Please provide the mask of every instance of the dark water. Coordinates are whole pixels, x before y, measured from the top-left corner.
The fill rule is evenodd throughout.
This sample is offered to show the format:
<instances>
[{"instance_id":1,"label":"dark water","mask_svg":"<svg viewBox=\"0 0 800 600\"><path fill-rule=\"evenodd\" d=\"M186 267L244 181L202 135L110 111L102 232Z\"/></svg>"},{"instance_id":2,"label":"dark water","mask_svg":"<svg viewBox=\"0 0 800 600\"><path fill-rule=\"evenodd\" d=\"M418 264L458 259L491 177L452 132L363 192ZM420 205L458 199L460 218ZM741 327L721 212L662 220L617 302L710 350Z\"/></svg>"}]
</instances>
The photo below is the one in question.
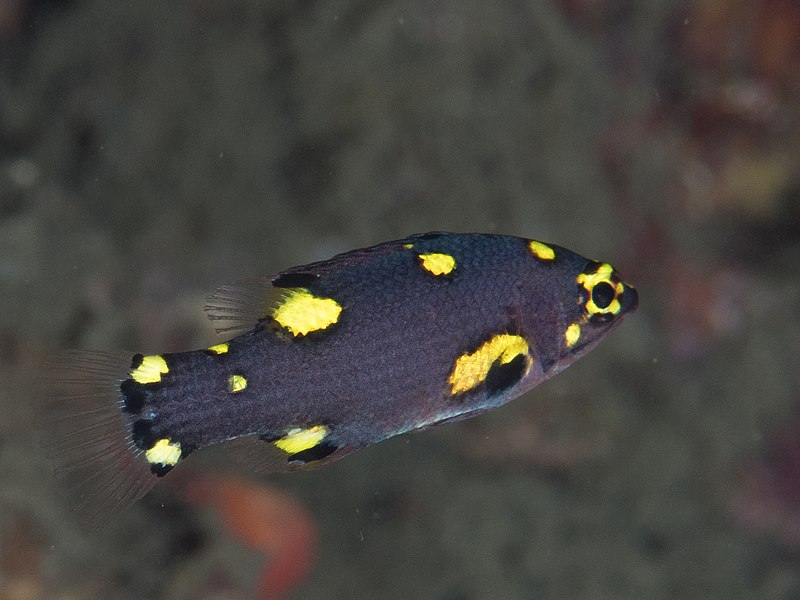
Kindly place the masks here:
<instances>
[{"instance_id":1,"label":"dark water","mask_svg":"<svg viewBox=\"0 0 800 600\"><path fill-rule=\"evenodd\" d=\"M455 2L80 2L0 1L0 522L0 598L253 598L259 586L300 580L283 598L482 599L800 598L800 443L797 422L800 376L800 152L800 8L788 0L673 2ZM547 240L612 263L640 290L640 310L596 350L570 370L499 411L474 420L389 441L317 472L265 478L252 475L220 453L192 459L197 478L237 472L265 506L288 511L277 525L258 521L251 529L269 538L262 550L250 549L222 516L168 480L101 532L82 532L57 493L35 438L31 402L42 359L62 347L180 351L216 342L202 311L205 295L223 282L269 273L359 246L435 229L500 232Z\"/></svg>"}]
</instances>

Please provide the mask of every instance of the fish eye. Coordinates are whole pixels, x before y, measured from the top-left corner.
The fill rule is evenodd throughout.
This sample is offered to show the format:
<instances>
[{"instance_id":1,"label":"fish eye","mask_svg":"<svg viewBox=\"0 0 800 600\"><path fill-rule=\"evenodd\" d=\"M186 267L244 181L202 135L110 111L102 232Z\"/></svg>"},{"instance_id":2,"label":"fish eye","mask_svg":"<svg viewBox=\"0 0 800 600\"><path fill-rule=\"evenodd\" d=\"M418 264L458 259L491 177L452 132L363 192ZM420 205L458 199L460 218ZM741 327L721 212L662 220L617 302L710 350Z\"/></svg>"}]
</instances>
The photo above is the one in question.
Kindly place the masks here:
<instances>
[{"instance_id":1,"label":"fish eye","mask_svg":"<svg viewBox=\"0 0 800 600\"><path fill-rule=\"evenodd\" d=\"M591 299L598 308L605 309L609 307L616 296L615 290L609 282L601 281L592 288L591 295Z\"/></svg>"},{"instance_id":2,"label":"fish eye","mask_svg":"<svg viewBox=\"0 0 800 600\"><path fill-rule=\"evenodd\" d=\"M584 272L578 275L577 280L579 287L581 302L590 322L595 323L604 323L613 320L622 310L621 298L624 291L624 285L610 264L590 262Z\"/></svg>"}]
</instances>

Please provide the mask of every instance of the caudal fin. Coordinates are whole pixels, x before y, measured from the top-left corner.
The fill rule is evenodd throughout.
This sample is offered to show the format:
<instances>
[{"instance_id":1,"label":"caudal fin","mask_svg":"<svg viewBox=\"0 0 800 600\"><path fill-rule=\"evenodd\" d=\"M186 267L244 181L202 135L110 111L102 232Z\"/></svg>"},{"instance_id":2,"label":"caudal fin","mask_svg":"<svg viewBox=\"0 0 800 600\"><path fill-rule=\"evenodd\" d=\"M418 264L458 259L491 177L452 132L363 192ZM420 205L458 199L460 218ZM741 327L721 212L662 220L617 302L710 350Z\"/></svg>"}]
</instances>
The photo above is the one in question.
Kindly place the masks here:
<instances>
[{"instance_id":1,"label":"caudal fin","mask_svg":"<svg viewBox=\"0 0 800 600\"><path fill-rule=\"evenodd\" d=\"M45 364L39 394L39 404L42 444L55 465L55 473L80 521L85 527L96 528L146 494L159 479L151 470L142 450L133 443L130 417L125 413L120 388L120 383L129 376L133 354L124 352L102 352L66 351L53 356Z\"/></svg>"}]
</instances>

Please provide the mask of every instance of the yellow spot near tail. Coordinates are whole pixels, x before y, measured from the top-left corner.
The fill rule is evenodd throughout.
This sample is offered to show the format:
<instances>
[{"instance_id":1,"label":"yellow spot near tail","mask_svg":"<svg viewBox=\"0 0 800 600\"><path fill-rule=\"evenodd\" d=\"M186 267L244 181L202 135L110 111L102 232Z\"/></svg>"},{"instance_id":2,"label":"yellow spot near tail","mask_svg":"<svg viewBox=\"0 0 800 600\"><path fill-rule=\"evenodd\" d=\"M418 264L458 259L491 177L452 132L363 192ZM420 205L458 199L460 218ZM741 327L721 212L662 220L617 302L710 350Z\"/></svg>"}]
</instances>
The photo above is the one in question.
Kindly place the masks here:
<instances>
[{"instance_id":1,"label":"yellow spot near tail","mask_svg":"<svg viewBox=\"0 0 800 600\"><path fill-rule=\"evenodd\" d=\"M578 275L577 280L578 284L583 286L590 296L585 306L587 311L590 315L597 314L617 314L621 309L621 305L618 298L622 293L624 289L624 284L620 281L613 281L612 277L614 270L610 264L606 263L602 263L594 273L583 273ZM615 291L615 298L607 307L603 308L598 307L592 298L592 290L598 283L607 283L613 287Z\"/></svg>"},{"instance_id":2,"label":"yellow spot near tail","mask_svg":"<svg viewBox=\"0 0 800 600\"><path fill-rule=\"evenodd\" d=\"M314 447L318 445L329 433L329 429L323 425L317 425L306 429L296 428L289 430L286 436L274 442L275 446L289 454L295 454Z\"/></svg>"},{"instance_id":3,"label":"yellow spot near tail","mask_svg":"<svg viewBox=\"0 0 800 600\"><path fill-rule=\"evenodd\" d=\"M225 343L216 344L208 348L208 351L218 355L227 353L229 350L229 345L226 341Z\"/></svg>"},{"instance_id":4,"label":"yellow spot near tail","mask_svg":"<svg viewBox=\"0 0 800 600\"><path fill-rule=\"evenodd\" d=\"M569 349L576 344L580 337L581 333L581 329L579 323L573 323L568 326L565 332L565 339L566 345Z\"/></svg>"},{"instance_id":5,"label":"yellow spot near tail","mask_svg":"<svg viewBox=\"0 0 800 600\"><path fill-rule=\"evenodd\" d=\"M293 335L298 336L305 335L311 332L325 329L338 321L342 308L336 301L330 298L317 297L304 288L288 289L285 297L273 313L273 318L282 326L290 330Z\"/></svg>"},{"instance_id":6,"label":"yellow spot near tail","mask_svg":"<svg viewBox=\"0 0 800 600\"><path fill-rule=\"evenodd\" d=\"M181 457L181 448L180 443L171 441L170 439L166 438L157 441L151 448L146 451L145 456L147 461L152 464L156 464L173 466L178 462Z\"/></svg>"},{"instance_id":7,"label":"yellow spot near tail","mask_svg":"<svg viewBox=\"0 0 800 600\"><path fill-rule=\"evenodd\" d=\"M555 251L550 247L540 242L536 241L529 241L529 248L533 255L542 260L553 260L555 257Z\"/></svg>"},{"instance_id":8,"label":"yellow spot near tail","mask_svg":"<svg viewBox=\"0 0 800 600\"><path fill-rule=\"evenodd\" d=\"M419 257L421 264L424 269L437 276L450 274L455 268L456 262L453 256L447 254L437 253L432 253L428 254L420 254Z\"/></svg>"},{"instance_id":9,"label":"yellow spot near tail","mask_svg":"<svg viewBox=\"0 0 800 600\"><path fill-rule=\"evenodd\" d=\"M131 378L135 381L141 384L161 382L161 375L170 372L165 360L162 356L156 355L143 356L141 365L131 371Z\"/></svg>"},{"instance_id":10,"label":"yellow spot near tail","mask_svg":"<svg viewBox=\"0 0 800 600\"><path fill-rule=\"evenodd\" d=\"M465 392L476 387L485 380L493 364L498 361L502 364L507 364L520 355L528 356L529 348L525 339L521 336L509 334L500 334L493 337L484 343L474 352L462 355L456 359L449 381L453 395Z\"/></svg>"},{"instance_id":11,"label":"yellow spot near tail","mask_svg":"<svg viewBox=\"0 0 800 600\"><path fill-rule=\"evenodd\" d=\"M228 377L228 388L231 393L235 393L243 391L247 386L247 379L241 375L235 374Z\"/></svg>"}]
</instances>

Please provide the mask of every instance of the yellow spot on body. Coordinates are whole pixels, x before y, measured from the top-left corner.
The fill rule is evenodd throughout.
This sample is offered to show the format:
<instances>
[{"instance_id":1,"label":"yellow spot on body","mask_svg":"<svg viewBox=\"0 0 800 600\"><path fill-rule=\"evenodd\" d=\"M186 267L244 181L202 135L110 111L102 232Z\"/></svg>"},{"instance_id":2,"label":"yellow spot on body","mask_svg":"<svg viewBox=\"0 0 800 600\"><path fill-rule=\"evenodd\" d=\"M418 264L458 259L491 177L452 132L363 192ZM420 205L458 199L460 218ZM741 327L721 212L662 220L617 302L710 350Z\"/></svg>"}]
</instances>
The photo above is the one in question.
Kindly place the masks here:
<instances>
[{"instance_id":1,"label":"yellow spot on body","mask_svg":"<svg viewBox=\"0 0 800 600\"><path fill-rule=\"evenodd\" d=\"M474 352L463 355L456 359L453 370L449 378L452 394L462 393L474 388L484 382L494 363L498 361L502 364L507 364L520 355L528 356L529 348L526 340L521 336L509 334L499 334L484 343Z\"/></svg>"},{"instance_id":2,"label":"yellow spot on body","mask_svg":"<svg viewBox=\"0 0 800 600\"><path fill-rule=\"evenodd\" d=\"M152 464L156 464L173 466L178 462L181 456L181 447L179 442L172 442L168 437L157 441L151 448L146 451L145 456L147 461Z\"/></svg>"},{"instance_id":3,"label":"yellow spot on body","mask_svg":"<svg viewBox=\"0 0 800 600\"><path fill-rule=\"evenodd\" d=\"M208 348L209 351L213 353L218 355L227 353L229 350L229 346L227 342L223 343L217 344Z\"/></svg>"},{"instance_id":4,"label":"yellow spot on body","mask_svg":"<svg viewBox=\"0 0 800 600\"><path fill-rule=\"evenodd\" d=\"M529 241L529 248L533 255L542 260L553 260L555 257L555 251L550 247L540 242L536 241Z\"/></svg>"},{"instance_id":5,"label":"yellow spot on body","mask_svg":"<svg viewBox=\"0 0 800 600\"><path fill-rule=\"evenodd\" d=\"M419 257L421 264L424 269L437 276L450 274L455 269L456 263L454 257L448 254L436 253L432 253L428 254L420 254Z\"/></svg>"},{"instance_id":6,"label":"yellow spot on body","mask_svg":"<svg viewBox=\"0 0 800 600\"><path fill-rule=\"evenodd\" d=\"M141 365L131 371L131 378L135 381L141 384L161 382L161 375L170 372L165 360L162 356L156 355L143 356Z\"/></svg>"},{"instance_id":7,"label":"yellow spot on body","mask_svg":"<svg viewBox=\"0 0 800 600\"><path fill-rule=\"evenodd\" d=\"M281 325L290 330L293 335L298 336L305 335L311 332L325 329L338 321L342 308L336 301L330 298L317 297L304 288L288 289L284 299L273 313L273 318Z\"/></svg>"},{"instance_id":8,"label":"yellow spot on body","mask_svg":"<svg viewBox=\"0 0 800 600\"><path fill-rule=\"evenodd\" d=\"M566 345L569 349L576 344L580 337L581 333L581 329L579 323L573 323L568 326L565 332L565 339Z\"/></svg>"},{"instance_id":9,"label":"yellow spot on body","mask_svg":"<svg viewBox=\"0 0 800 600\"><path fill-rule=\"evenodd\" d=\"M317 425L306 429L296 428L289 430L285 436L274 442L275 446L289 454L295 454L314 447L318 445L329 433L329 429L323 425Z\"/></svg>"},{"instance_id":10,"label":"yellow spot on body","mask_svg":"<svg viewBox=\"0 0 800 600\"><path fill-rule=\"evenodd\" d=\"M404 243L404 248L407 249L411 249L413 248L413 244L409 243L405 244Z\"/></svg>"},{"instance_id":11,"label":"yellow spot on body","mask_svg":"<svg viewBox=\"0 0 800 600\"><path fill-rule=\"evenodd\" d=\"M241 375L235 374L228 377L228 388L231 393L235 393L243 391L247 386L247 379Z\"/></svg>"},{"instance_id":12,"label":"yellow spot on body","mask_svg":"<svg viewBox=\"0 0 800 600\"><path fill-rule=\"evenodd\" d=\"M589 293L589 299L585 306L589 314L617 314L621 309L621 305L617 297L624 291L624 286L621 281L613 282L612 277L614 271L612 266L607 263L602 263L594 273L583 273L578 275L577 280L578 284L583 286L585 290ZM592 290L598 283L607 283L615 290L615 297L607 307L603 308L597 306L592 298Z\"/></svg>"}]
</instances>

